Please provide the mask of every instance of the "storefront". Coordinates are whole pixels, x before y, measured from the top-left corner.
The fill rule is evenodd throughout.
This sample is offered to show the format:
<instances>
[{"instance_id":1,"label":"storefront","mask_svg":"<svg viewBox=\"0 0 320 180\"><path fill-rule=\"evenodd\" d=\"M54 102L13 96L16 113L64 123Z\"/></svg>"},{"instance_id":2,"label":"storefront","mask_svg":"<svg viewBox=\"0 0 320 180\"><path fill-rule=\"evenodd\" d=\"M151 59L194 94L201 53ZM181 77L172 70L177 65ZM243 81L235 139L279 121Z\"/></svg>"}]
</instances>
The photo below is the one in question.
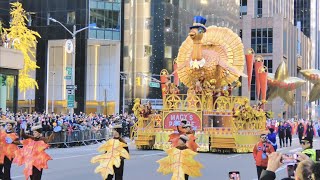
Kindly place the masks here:
<instances>
[{"instance_id":1,"label":"storefront","mask_svg":"<svg viewBox=\"0 0 320 180\"><path fill-rule=\"evenodd\" d=\"M22 69L24 65L23 56L21 52L16 50L4 48L0 47L0 109L4 112L8 111L16 113L17 112L18 100L18 78L19 70Z\"/></svg>"}]
</instances>

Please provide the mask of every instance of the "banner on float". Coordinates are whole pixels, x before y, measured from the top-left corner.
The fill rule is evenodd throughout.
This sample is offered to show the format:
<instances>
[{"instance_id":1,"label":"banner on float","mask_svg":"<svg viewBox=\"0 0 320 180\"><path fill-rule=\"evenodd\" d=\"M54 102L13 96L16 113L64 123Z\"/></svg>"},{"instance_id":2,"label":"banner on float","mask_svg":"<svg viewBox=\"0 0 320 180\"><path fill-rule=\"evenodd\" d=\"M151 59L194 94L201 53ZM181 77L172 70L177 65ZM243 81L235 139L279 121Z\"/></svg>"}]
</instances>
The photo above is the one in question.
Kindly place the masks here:
<instances>
[{"instance_id":1,"label":"banner on float","mask_svg":"<svg viewBox=\"0 0 320 180\"><path fill-rule=\"evenodd\" d=\"M186 119L188 123L190 123L192 127L193 130L201 130L202 128L202 120L201 113L187 112L164 112L163 116L164 118L163 125L164 129L176 129L176 126L179 126L182 119Z\"/></svg>"}]
</instances>

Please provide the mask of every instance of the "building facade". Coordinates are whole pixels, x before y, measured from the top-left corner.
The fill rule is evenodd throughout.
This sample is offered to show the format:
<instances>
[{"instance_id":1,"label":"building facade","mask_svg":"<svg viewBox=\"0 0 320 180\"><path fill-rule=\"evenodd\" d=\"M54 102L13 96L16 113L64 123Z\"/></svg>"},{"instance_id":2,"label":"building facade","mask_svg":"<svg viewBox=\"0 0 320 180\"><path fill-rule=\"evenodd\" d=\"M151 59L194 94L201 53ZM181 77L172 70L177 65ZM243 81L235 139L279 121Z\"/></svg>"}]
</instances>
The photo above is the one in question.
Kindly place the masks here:
<instances>
[{"instance_id":1,"label":"building facade","mask_svg":"<svg viewBox=\"0 0 320 180\"><path fill-rule=\"evenodd\" d=\"M286 61L290 76L298 77L302 77L299 73L299 69L307 69L311 67L311 40L301 32L301 28L294 26L294 0L274 1L269 1L255 0L245 2L246 7L241 7L242 13L241 33L245 49L253 48L257 56L260 55L264 58L264 64L268 69L269 73L275 73L278 66L282 61ZM286 105L280 98L270 101L267 106L267 110L272 110L276 117L286 118L290 118L297 115L300 118L305 118L309 117L309 111L305 109L305 105L308 101L308 96L310 89L309 83L308 83L295 91L295 104L291 106ZM253 76L250 90L248 90L248 83L245 79L242 84L242 95L250 97L252 104L257 102L256 94L255 77L253 72Z\"/></svg>"},{"instance_id":2,"label":"building facade","mask_svg":"<svg viewBox=\"0 0 320 180\"><path fill-rule=\"evenodd\" d=\"M144 101L150 101L156 107L161 107L162 100L160 88L149 86L150 82L158 80L161 69L167 69L171 74L173 71L173 63L178 54L179 48L188 35L190 26L192 25L194 16L199 15L206 17L208 26L212 25L229 27L235 32L239 32L239 4L238 0L203 0L199 1L181 0L129 0L125 2L124 15L124 47L123 52L124 60L123 69L126 76L125 92L126 108L129 110L134 98L140 98Z\"/></svg>"},{"instance_id":3,"label":"building facade","mask_svg":"<svg viewBox=\"0 0 320 180\"><path fill-rule=\"evenodd\" d=\"M40 112L47 111L64 112L68 112L68 95L75 93L75 112L95 112L112 114L118 112L120 99L120 84L121 24L121 0L56 0L23 0L23 6L27 13L29 21L28 26L39 33L41 37L38 41L36 53L36 60L39 67L34 75L40 88L33 92L19 93L19 105L22 111L26 111L30 109ZM60 22L68 29L72 32L74 24L77 30L95 24L88 29L81 31L76 36L75 51L75 64L73 68L72 61L72 53L66 53L66 39L72 39L72 37L60 24L50 21L50 17ZM70 79L73 75L71 70L75 67L75 84L77 88L72 91L66 89L67 85L73 85ZM9 11L1 10L0 17L9 23ZM5 2L1 2L1 9L9 9L9 0Z\"/></svg>"}]
</instances>

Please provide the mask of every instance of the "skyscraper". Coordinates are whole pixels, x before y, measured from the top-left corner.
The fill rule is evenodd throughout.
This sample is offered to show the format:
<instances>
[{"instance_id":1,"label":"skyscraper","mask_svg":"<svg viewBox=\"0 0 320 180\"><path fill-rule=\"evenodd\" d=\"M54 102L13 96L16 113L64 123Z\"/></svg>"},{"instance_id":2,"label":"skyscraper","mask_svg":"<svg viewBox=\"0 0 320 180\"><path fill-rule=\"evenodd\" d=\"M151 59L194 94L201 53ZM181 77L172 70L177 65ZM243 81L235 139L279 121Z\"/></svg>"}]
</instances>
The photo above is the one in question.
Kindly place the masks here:
<instances>
[{"instance_id":1,"label":"skyscraper","mask_svg":"<svg viewBox=\"0 0 320 180\"><path fill-rule=\"evenodd\" d=\"M311 67L311 40L301 32L300 29L294 26L294 0L276 1L269 0L265 1L259 0L246 1L242 0L243 7L241 8L242 18L241 28L243 44L246 49L253 48L257 56L260 55L264 58L264 64L268 69L268 73L275 73L276 70L281 61L285 61L287 64L290 76L301 77L299 73L299 69L306 69ZM273 111L277 117L279 115L283 118L296 116L307 118L308 112L304 110L304 106L308 101L309 86L306 85L295 91L295 102L294 106L288 106L281 100L277 98L269 102L266 108ZM252 80L250 85L250 89L248 89L247 79L244 79L242 85L242 95L250 97L251 103L253 104L257 102L256 84L254 72Z\"/></svg>"}]
</instances>

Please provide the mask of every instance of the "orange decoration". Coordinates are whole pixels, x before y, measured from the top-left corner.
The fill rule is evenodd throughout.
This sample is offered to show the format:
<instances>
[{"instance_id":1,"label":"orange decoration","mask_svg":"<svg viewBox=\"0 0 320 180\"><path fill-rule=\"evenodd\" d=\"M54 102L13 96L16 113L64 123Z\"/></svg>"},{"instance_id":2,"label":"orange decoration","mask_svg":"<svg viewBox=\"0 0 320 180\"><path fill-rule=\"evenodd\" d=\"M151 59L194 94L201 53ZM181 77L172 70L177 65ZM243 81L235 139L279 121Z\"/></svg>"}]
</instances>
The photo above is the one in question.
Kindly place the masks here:
<instances>
[{"instance_id":1,"label":"orange decoration","mask_svg":"<svg viewBox=\"0 0 320 180\"><path fill-rule=\"evenodd\" d=\"M264 72L259 72L259 80L261 88L261 98L262 100L266 100L267 85L267 81L268 73L265 68Z\"/></svg>"},{"instance_id":2,"label":"orange decoration","mask_svg":"<svg viewBox=\"0 0 320 180\"><path fill-rule=\"evenodd\" d=\"M255 67L255 74L256 78L255 76L256 84L256 89L257 99L259 99L260 95L260 89L261 91L260 83L259 74L259 70L262 66L263 68L263 61L256 61L254 65Z\"/></svg>"},{"instance_id":3,"label":"orange decoration","mask_svg":"<svg viewBox=\"0 0 320 180\"><path fill-rule=\"evenodd\" d=\"M14 140L18 139L18 137L16 133L12 133L8 134L6 132L2 131L0 131L0 164L3 164L4 162L4 158L5 156L11 160L15 157L15 153L18 149L17 145L13 144L7 144L5 140L6 137L8 137Z\"/></svg>"},{"instance_id":4,"label":"orange decoration","mask_svg":"<svg viewBox=\"0 0 320 180\"><path fill-rule=\"evenodd\" d=\"M251 85L252 78L253 66L254 54L249 53L251 54L247 54L245 55L246 61L247 72L248 78L248 88L250 92L251 88L250 89Z\"/></svg>"},{"instance_id":5,"label":"orange decoration","mask_svg":"<svg viewBox=\"0 0 320 180\"><path fill-rule=\"evenodd\" d=\"M23 146L24 147L16 151L16 156L13 162L17 164L20 166L24 164L25 166L23 173L24 173L26 179L28 179L32 174L32 172L33 166L37 168L40 172L41 169L48 169L48 165L47 164L48 160L52 160L52 158L44 151L50 146L43 141L35 141L31 139L21 140L21 142Z\"/></svg>"}]
</instances>

